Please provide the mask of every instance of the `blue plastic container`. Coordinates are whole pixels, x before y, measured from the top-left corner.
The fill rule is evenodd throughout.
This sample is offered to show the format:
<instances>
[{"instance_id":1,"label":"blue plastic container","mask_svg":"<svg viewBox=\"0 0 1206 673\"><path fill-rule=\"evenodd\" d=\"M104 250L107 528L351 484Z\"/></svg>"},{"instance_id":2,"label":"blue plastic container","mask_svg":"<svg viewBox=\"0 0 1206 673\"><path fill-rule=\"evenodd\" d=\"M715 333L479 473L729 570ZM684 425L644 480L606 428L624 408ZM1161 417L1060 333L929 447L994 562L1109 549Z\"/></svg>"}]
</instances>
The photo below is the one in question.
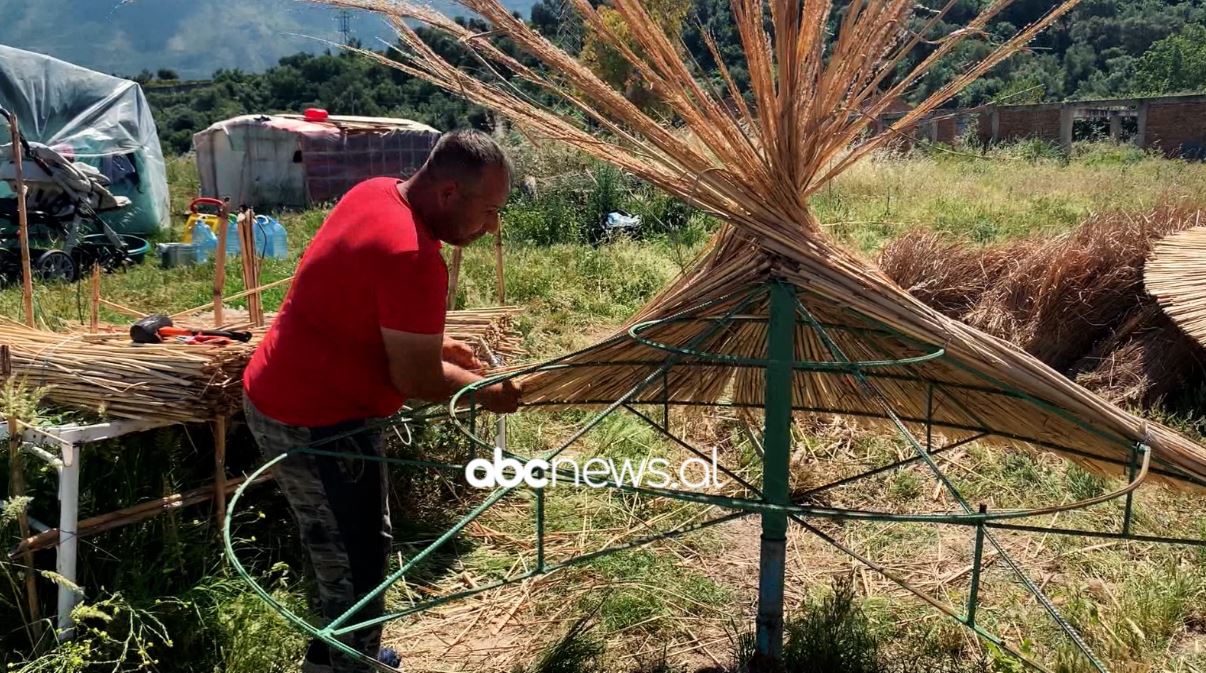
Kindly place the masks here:
<instances>
[{"instance_id":1,"label":"blue plastic container","mask_svg":"<svg viewBox=\"0 0 1206 673\"><path fill-rule=\"evenodd\" d=\"M260 257L273 257L271 250L272 239L271 234L271 223L276 221L266 216L256 216L253 226L253 232L255 243L255 254ZM226 253L228 257L235 257L241 254L241 239L237 220L232 216L227 231Z\"/></svg>"},{"instance_id":2,"label":"blue plastic container","mask_svg":"<svg viewBox=\"0 0 1206 673\"><path fill-rule=\"evenodd\" d=\"M236 218L232 215L227 226L226 245L226 255L228 259L239 255L241 250L239 227Z\"/></svg>"},{"instance_id":3,"label":"blue plastic container","mask_svg":"<svg viewBox=\"0 0 1206 673\"><path fill-rule=\"evenodd\" d=\"M204 221L198 220L193 226L191 239L195 247L196 259L198 263L204 263L215 253L218 243L218 239L216 235Z\"/></svg>"},{"instance_id":4,"label":"blue plastic container","mask_svg":"<svg viewBox=\"0 0 1206 673\"><path fill-rule=\"evenodd\" d=\"M262 256L274 259L284 259L288 257L287 231L281 223L275 219L264 215L258 215L256 219L256 238L257 246L261 246L261 233L264 241L262 247L258 247L258 251Z\"/></svg>"}]
</instances>

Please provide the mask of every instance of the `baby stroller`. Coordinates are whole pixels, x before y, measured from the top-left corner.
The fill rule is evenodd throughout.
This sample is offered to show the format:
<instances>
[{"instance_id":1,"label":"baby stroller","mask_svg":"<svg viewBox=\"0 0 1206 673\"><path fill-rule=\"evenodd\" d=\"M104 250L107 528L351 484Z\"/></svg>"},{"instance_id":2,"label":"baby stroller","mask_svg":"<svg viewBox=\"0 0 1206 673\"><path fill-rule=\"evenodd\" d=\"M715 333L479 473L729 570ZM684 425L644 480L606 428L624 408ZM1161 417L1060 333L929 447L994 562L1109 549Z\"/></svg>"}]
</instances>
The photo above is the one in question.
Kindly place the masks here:
<instances>
[{"instance_id":1,"label":"baby stroller","mask_svg":"<svg viewBox=\"0 0 1206 673\"><path fill-rule=\"evenodd\" d=\"M71 282L78 278L80 269L97 262L106 272L136 262L147 252L150 243L138 237L119 235L99 217L99 213L117 211L130 206L129 198L113 195L107 188L109 179L95 168L84 163L71 161L53 148L20 138L20 149L0 161L0 179L16 192L16 167L13 157L18 151L21 158L33 273L41 280ZM6 282L20 277L19 229L17 198L0 198L0 274ZM11 114L0 107L0 115L11 122Z\"/></svg>"}]
</instances>

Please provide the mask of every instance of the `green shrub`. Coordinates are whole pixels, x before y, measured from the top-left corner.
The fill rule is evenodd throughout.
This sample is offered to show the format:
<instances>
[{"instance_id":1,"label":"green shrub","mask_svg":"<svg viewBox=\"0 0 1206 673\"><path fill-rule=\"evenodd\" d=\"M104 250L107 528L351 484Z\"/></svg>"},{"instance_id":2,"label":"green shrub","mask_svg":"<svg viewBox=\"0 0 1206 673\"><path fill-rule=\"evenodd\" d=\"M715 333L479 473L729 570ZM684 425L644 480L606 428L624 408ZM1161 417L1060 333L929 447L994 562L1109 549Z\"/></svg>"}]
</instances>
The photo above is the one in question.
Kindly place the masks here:
<instances>
[{"instance_id":1,"label":"green shrub","mask_svg":"<svg viewBox=\"0 0 1206 673\"><path fill-rule=\"evenodd\" d=\"M1123 144L1106 141L1107 142L1085 142L1073 144L1073 160L1086 165L1103 166L1127 166L1136 164L1154 157L1152 152L1130 144Z\"/></svg>"},{"instance_id":2,"label":"green shrub","mask_svg":"<svg viewBox=\"0 0 1206 673\"><path fill-rule=\"evenodd\" d=\"M563 191L552 191L538 197L520 197L506 208L503 218L503 232L508 242L544 246L559 244L574 244L583 242L586 227L582 215L582 209L574 194Z\"/></svg>"},{"instance_id":3,"label":"green shrub","mask_svg":"<svg viewBox=\"0 0 1206 673\"><path fill-rule=\"evenodd\" d=\"M693 213L692 208L682 201L650 186L646 185L632 192L624 207L626 211L641 218L642 222L641 230L644 235L663 235L683 229L687 226Z\"/></svg>"},{"instance_id":4,"label":"green shrub","mask_svg":"<svg viewBox=\"0 0 1206 673\"><path fill-rule=\"evenodd\" d=\"M788 673L876 673L879 669L879 644L866 617L862 611L854 588L852 575L845 575L833 581L832 590L821 597L812 599L806 604L803 614L788 623L785 628L784 667Z\"/></svg>"},{"instance_id":5,"label":"green shrub","mask_svg":"<svg viewBox=\"0 0 1206 673\"><path fill-rule=\"evenodd\" d=\"M1010 144L1000 145L994 148L992 153L1007 158L1026 161L1030 163L1061 162L1065 160L1062 150L1057 144L1040 138L1026 138Z\"/></svg>"}]
</instances>

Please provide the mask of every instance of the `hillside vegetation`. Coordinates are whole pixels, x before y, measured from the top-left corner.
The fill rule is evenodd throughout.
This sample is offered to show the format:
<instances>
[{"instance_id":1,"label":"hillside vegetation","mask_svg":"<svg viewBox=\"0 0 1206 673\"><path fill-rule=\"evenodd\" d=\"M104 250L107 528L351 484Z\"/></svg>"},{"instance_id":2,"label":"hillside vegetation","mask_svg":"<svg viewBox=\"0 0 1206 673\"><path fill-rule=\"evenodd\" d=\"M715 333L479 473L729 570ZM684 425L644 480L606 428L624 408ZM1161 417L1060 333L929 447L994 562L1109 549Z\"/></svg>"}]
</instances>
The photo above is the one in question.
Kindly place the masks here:
<instances>
[{"instance_id":1,"label":"hillside vegetation","mask_svg":"<svg viewBox=\"0 0 1206 673\"><path fill-rule=\"evenodd\" d=\"M1036 41L1031 50L1013 57L966 90L957 101L962 105L976 105L991 101L1018 103L1083 98L1191 92L1206 89L1206 6L1198 0L1086 0ZM491 127L490 115L409 76L348 53L291 54L261 72L254 66L226 67L214 73L210 85L180 93L149 93L166 149L181 153L190 149L192 134L213 122L242 113L298 112L308 107L322 107L335 114L407 117L444 130L462 126ZM727 0L659 0L649 6L664 28L677 38L702 70L720 82L703 34L710 33L738 85L744 88L747 78L738 37ZM592 42L576 19L569 0L540 0L529 10L532 24L566 49L582 55L604 79L640 98L643 91L619 55L592 52ZM1018 0L1001 13L983 40L969 40L930 73L909 96L921 99L994 41L1035 20L1053 4L1047 0ZM447 40L425 32L437 51L461 67L476 68L479 63ZM972 0L960 0L946 19L950 24L964 25L982 3ZM399 53L367 38L361 45L398 59ZM154 70L165 66L148 57L141 81L150 81ZM922 46L900 65L902 70L925 55L932 46ZM924 0L920 6L935 8L946 4L945 0ZM470 21L476 30L487 30L483 23Z\"/></svg>"}]
</instances>

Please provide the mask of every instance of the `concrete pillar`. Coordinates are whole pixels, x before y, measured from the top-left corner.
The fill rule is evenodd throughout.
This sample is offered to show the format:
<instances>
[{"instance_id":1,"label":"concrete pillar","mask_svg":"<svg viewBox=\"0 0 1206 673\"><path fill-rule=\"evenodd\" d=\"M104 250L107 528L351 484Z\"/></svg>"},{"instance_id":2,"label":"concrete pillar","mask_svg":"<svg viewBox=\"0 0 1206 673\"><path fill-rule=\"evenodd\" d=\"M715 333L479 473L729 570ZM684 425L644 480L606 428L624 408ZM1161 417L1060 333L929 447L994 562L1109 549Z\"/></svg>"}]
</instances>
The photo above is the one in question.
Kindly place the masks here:
<instances>
[{"instance_id":1,"label":"concrete pillar","mask_svg":"<svg viewBox=\"0 0 1206 673\"><path fill-rule=\"evenodd\" d=\"M1111 141L1115 143L1121 142L1122 134L1122 116L1117 112L1111 112L1109 119L1109 136Z\"/></svg>"},{"instance_id":2,"label":"concrete pillar","mask_svg":"<svg viewBox=\"0 0 1206 673\"><path fill-rule=\"evenodd\" d=\"M1075 118L1076 108L1071 105L1062 105L1060 111L1060 143L1062 151L1067 155L1071 154L1072 148L1074 124Z\"/></svg>"},{"instance_id":3,"label":"concrete pillar","mask_svg":"<svg viewBox=\"0 0 1206 673\"><path fill-rule=\"evenodd\" d=\"M1146 100L1139 101L1138 109L1137 130L1135 141L1136 145L1142 148L1148 147L1147 126L1148 115L1150 107L1150 102Z\"/></svg>"}]
</instances>

